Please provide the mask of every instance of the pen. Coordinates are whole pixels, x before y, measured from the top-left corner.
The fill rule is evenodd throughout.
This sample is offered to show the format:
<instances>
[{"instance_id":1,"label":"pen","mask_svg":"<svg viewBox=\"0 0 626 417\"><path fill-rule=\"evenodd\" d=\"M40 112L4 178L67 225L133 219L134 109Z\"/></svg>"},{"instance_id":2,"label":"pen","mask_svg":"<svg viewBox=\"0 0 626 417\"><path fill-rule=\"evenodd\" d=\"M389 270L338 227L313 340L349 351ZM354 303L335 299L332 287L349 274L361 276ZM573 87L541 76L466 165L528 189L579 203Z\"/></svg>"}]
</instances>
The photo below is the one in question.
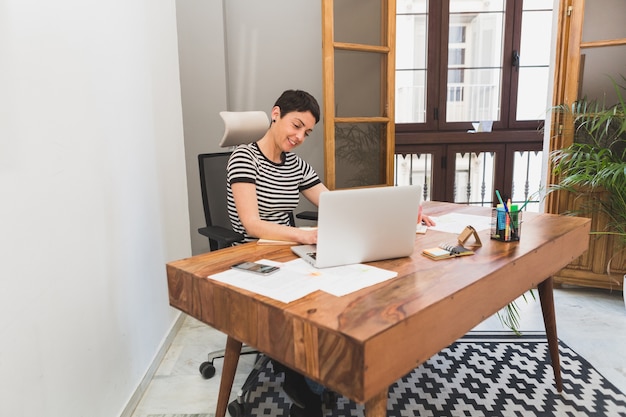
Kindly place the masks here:
<instances>
[{"instance_id":1,"label":"pen","mask_svg":"<svg viewBox=\"0 0 626 417\"><path fill-rule=\"evenodd\" d=\"M499 190L495 190L496 195L500 203L503 207L505 211L507 218L507 222L510 221L512 232L513 234L517 233L515 231L514 224L511 217L510 211L510 207L508 207L506 203L505 205L504 203L501 196L499 192ZM510 204L510 198L509 200L509 206Z\"/></svg>"},{"instance_id":2,"label":"pen","mask_svg":"<svg viewBox=\"0 0 626 417\"><path fill-rule=\"evenodd\" d=\"M522 211L530 201L530 198L526 200L519 210L520 211Z\"/></svg>"},{"instance_id":3,"label":"pen","mask_svg":"<svg viewBox=\"0 0 626 417\"><path fill-rule=\"evenodd\" d=\"M509 198L505 206L505 211L509 214L506 218L505 235L505 240L510 240L512 229L512 220L510 215L511 201Z\"/></svg>"},{"instance_id":4,"label":"pen","mask_svg":"<svg viewBox=\"0 0 626 417\"><path fill-rule=\"evenodd\" d=\"M504 203L501 196L499 192L499 190L495 190L496 195L500 204L504 207Z\"/></svg>"},{"instance_id":5,"label":"pen","mask_svg":"<svg viewBox=\"0 0 626 417\"><path fill-rule=\"evenodd\" d=\"M418 209L417 225L418 224L422 224L422 212L423 210L421 202Z\"/></svg>"}]
</instances>

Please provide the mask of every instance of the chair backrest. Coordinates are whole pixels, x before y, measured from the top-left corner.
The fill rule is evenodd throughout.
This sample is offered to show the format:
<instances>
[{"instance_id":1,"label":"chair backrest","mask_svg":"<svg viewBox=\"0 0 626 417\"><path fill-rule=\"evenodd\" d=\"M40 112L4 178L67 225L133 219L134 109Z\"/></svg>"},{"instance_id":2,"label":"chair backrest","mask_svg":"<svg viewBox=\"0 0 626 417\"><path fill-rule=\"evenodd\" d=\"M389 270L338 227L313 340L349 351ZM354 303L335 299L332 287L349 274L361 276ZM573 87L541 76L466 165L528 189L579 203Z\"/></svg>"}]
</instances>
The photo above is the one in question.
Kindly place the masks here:
<instances>
[{"instance_id":1,"label":"chair backrest","mask_svg":"<svg viewBox=\"0 0 626 417\"><path fill-rule=\"evenodd\" d=\"M207 226L219 226L231 230L233 230L229 219L227 205L227 165L231 152L203 154L198 155L203 206L206 223Z\"/></svg>"},{"instance_id":2,"label":"chair backrest","mask_svg":"<svg viewBox=\"0 0 626 417\"><path fill-rule=\"evenodd\" d=\"M205 219L207 227L217 226L230 230L233 230L228 216L227 203L227 165L231 152L198 154L202 195ZM231 147L241 144L250 143L260 139L269 127L269 120L267 114L262 111L239 111L235 112L223 111L219 113L224 123L224 134L220 142L220 147Z\"/></svg>"},{"instance_id":3,"label":"chair backrest","mask_svg":"<svg viewBox=\"0 0 626 417\"><path fill-rule=\"evenodd\" d=\"M227 165L231 152L224 152L220 153L202 154L198 155L202 199L206 224L206 227L199 228L198 231L209 238L211 250L216 250L229 246L234 243L242 240L243 236L233 231L228 213L227 194ZM295 220L292 212L288 212L290 225L295 226Z\"/></svg>"},{"instance_id":4,"label":"chair backrest","mask_svg":"<svg viewBox=\"0 0 626 417\"><path fill-rule=\"evenodd\" d=\"M232 231L232 226L228 215L227 192L227 164L232 152L198 154L202 197L206 226L197 230L209 238L211 250L221 249L241 240L243 236ZM219 146L230 147L240 144L250 143L259 140L269 128L269 119L263 111L249 111L245 112L219 112L224 121L225 131ZM290 225L295 225L293 213L289 213Z\"/></svg>"},{"instance_id":5,"label":"chair backrest","mask_svg":"<svg viewBox=\"0 0 626 417\"><path fill-rule=\"evenodd\" d=\"M219 143L220 147L231 147L237 145L250 143L259 140L267 131L269 127L269 119L266 113L262 111L243 111L233 112L223 111L219 113L224 123L224 135Z\"/></svg>"}]
</instances>

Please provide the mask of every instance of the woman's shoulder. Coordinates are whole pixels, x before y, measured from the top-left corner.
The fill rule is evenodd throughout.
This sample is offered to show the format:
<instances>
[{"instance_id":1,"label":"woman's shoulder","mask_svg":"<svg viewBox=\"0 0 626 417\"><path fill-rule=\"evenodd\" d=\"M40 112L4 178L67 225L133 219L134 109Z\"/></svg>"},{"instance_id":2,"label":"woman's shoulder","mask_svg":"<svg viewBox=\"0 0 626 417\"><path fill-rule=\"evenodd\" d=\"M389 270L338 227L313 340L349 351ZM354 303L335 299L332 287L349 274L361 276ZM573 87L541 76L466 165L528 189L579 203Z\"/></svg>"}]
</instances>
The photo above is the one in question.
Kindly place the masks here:
<instances>
[{"instance_id":1,"label":"woman's shoulder","mask_svg":"<svg viewBox=\"0 0 626 417\"><path fill-rule=\"evenodd\" d=\"M239 145L232 151L230 159L256 159L258 156L258 147L253 143L249 144L245 144Z\"/></svg>"},{"instance_id":2,"label":"woman's shoulder","mask_svg":"<svg viewBox=\"0 0 626 417\"><path fill-rule=\"evenodd\" d=\"M229 172L254 170L257 169L259 157L251 143L244 145L238 145L232 152L228 160L227 169Z\"/></svg>"},{"instance_id":3,"label":"woman's shoulder","mask_svg":"<svg viewBox=\"0 0 626 417\"><path fill-rule=\"evenodd\" d=\"M255 153L258 148L258 147L255 142L251 142L253 143L243 144L237 145L234 149L232 153L234 154L237 153L246 153L251 154Z\"/></svg>"}]
</instances>

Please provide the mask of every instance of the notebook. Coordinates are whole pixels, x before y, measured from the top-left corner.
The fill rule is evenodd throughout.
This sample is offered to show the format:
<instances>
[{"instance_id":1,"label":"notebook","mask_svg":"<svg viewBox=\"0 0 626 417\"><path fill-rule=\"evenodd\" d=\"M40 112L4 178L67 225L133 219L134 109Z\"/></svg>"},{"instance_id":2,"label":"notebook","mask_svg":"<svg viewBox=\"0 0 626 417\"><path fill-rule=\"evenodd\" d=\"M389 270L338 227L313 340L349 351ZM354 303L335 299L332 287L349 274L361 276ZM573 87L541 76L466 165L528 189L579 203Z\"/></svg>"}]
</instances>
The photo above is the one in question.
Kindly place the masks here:
<instances>
[{"instance_id":1,"label":"notebook","mask_svg":"<svg viewBox=\"0 0 626 417\"><path fill-rule=\"evenodd\" d=\"M422 253L425 257L426 256L431 259L436 260L447 259L462 256L474 255L474 251L463 246L457 243L451 244L442 243L437 247L424 249Z\"/></svg>"},{"instance_id":2,"label":"notebook","mask_svg":"<svg viewBox=\"0 0 626 417\"><path fill-rule=\"evenodd\" d=\"M421 200L421 186L389 186L382 187L329 191L321 194L318 209L318 236L317 245L307 245L291 246L292 251L316 267L321 268L366 262L408 256L413 252L416 235L416 225L419 205Z\"/></svg>"}]
</instances>

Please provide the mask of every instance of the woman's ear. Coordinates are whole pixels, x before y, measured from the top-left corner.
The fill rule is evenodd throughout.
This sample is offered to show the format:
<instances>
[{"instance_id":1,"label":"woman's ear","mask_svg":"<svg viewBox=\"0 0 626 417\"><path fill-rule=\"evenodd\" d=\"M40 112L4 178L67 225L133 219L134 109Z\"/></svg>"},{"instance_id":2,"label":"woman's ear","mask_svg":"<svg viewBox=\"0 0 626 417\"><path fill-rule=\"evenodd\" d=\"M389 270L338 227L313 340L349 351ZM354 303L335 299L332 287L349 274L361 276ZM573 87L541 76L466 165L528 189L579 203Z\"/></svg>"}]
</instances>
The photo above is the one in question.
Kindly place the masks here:
<instances>
[{"instance_id":1,"label":"woman's ear","mask_svg":"<svg viewBox=\"0 0 626 417\"><path fill-rule=\"evenodd\" d=\"M280 108L279 106L275 106L272 108L271 117L272 123L275 123L279 118L280 120Z\"/></svg>"}]
</instances>

